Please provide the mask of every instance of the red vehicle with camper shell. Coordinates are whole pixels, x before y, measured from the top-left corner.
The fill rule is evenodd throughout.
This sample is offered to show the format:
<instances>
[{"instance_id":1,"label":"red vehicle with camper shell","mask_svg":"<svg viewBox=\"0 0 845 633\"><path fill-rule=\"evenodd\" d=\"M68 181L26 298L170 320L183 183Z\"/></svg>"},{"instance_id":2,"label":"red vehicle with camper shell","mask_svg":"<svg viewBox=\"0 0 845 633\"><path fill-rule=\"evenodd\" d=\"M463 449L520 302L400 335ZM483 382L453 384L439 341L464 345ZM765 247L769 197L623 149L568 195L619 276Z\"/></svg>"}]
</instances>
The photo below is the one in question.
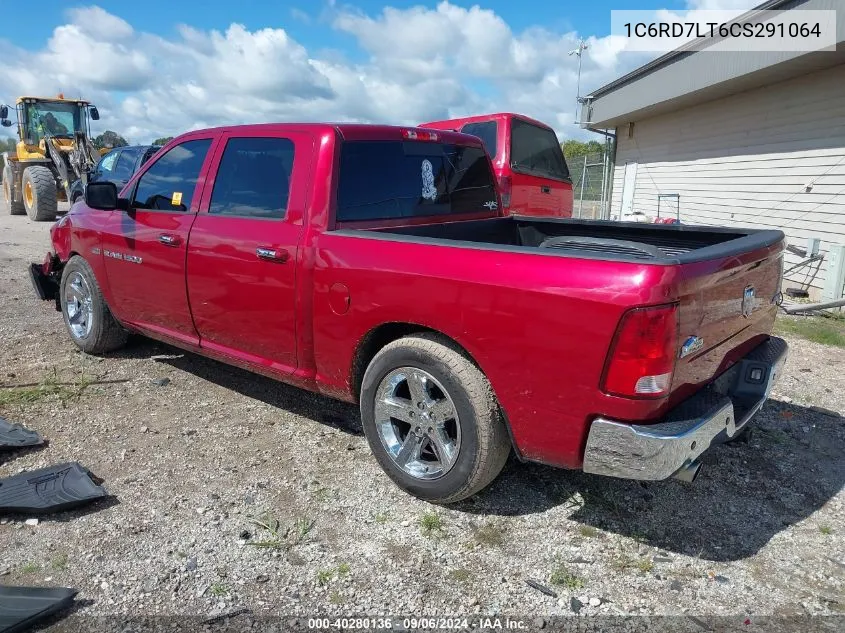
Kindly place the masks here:
<instances>
[{"instance_id":1,"label":"red vehicle with camper shell","mask_svg":"<svg viewBox=\"0 0 845 633\"><path fill-rule=\"evenodd\" d=\"M479 137L490 155L501 194L503 208L506 214L548 217L571 217L573 212L573 186L568 167L557 137L553 129L540 121L521 115L509 113L497 113L423 123L420 127L461 132Z\"/></svg>"},{"instance_id":2,"label":"red vehicle with camper shell","mask_svg":"<svg viewBox=\"0 0 845 633\"><path fill-rule=\"evenodd\" d=\"M268 124L200 130L175 138L142 167L119 192L112 182L92 182L81 202L51 228L53 251L29 270L40 298L55 301L72 341L84 351L103 355L124 345L131 331L345 401L359 402L364 430L375 458L395 483L418 497L445 504L472 495L494 480L512 449L522 459L611 476L653 480L696 475L699 456L712 445L738 437L765 400L787 353L784 341L770 336L779 293L784 237L780 231L503 216L492 164L477 137L446 131L369 125Z\"/></svg>"}]
</instances>

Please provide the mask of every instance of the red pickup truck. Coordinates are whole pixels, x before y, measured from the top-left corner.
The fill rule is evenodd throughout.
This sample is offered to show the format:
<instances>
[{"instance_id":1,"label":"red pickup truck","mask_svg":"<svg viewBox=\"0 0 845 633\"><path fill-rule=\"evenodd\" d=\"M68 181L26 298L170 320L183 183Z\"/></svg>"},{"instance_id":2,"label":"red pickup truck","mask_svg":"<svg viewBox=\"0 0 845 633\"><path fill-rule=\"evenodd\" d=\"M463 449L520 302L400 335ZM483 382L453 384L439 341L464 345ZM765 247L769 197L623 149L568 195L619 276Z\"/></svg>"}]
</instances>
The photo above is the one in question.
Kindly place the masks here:
<instances>
[{"instance_id":1,"label":"red pickup truck","mask_svg":"<svg viewBox=\"0 0 845 633\"><path fill-rule=\"evenodd\" d=\"M571 217L573 212L573 186L568 167L557 137L553 129L541 122L522 115L507 113L496 113L424 123L419 126L424 128L455 131L479 137L491 157L501 196L504 211L508 214L547 217Z\"/></svg>"},{"instance_id":2,"label":"red pickup truck","mask_svg":"<svg viewBox=\"0 0 845 633\"><path fill-rule=\"evenodd\" d=\"M56 302L73 343L88 353L106 353L124 345L129 330L332 397L359 403L365 435L378 462L398 485L421 498L445 504L473 495L496 477L512 449L522 459L611 476L649 480L695 476L699 456L713 444L735 438L764 401L786 355L785 342L770 336L779 294L784 236L780 231L599 222L502 216L491 163L477 137L450 132L368 125L270 124L194 131L169 142L118 192L112 183L89 183L84 200L51 228L53 251L29 270L39 297Z\"/></svg>"}]
</instances>

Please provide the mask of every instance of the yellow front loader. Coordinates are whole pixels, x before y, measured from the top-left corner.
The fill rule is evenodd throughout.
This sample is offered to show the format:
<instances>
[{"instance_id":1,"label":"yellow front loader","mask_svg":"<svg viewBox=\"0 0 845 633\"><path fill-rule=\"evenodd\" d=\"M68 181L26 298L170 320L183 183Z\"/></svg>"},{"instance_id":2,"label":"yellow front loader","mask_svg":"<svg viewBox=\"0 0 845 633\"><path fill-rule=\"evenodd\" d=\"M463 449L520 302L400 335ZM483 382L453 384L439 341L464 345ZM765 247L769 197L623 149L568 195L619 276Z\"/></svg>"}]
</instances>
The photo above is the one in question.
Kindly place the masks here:
<instances>
[{"instance_id":1,"label":"yellow front loader","mask_svg":"<svg viewBox=\"0 0 845 633\"><path fill-rule=\"evenodd\" d=\"M79 177L85 182L89 173L101 156L90 139L90 120L99 120L97 108L86 101L77 99L65 99L62 94L54 98L19 97L14 107L16 113L18 142L15 151L3 153L5 164L2 181L4 201L13 215L27 214L34 221L55 221L59 200L66 200L72 183ZM14 124L9 118L11 106L0 105L0 126L10 127Z\"/></svg>"}]
</instances>

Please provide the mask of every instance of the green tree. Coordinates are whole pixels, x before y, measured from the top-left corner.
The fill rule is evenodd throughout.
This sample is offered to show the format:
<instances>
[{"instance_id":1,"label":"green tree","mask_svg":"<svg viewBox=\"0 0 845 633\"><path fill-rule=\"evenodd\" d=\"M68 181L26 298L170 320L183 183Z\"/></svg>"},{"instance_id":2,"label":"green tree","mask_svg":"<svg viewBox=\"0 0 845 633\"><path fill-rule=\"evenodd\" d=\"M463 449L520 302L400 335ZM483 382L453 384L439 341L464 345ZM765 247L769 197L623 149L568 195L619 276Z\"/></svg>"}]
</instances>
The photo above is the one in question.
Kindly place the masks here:
<instances>
[{"instance_id":1,"label":"green tree","mask_svg":"<svg viewBox=\"0 0 845 633\"><path fill-rule=\"evenodd\" d=\"M162 146L165 145L174 138L173 136L170 136L166 137L161 137L156 139L151 143L154 145L158 145Z\"/></svg>"},{"instance_id":2,"label":"green tree","mask_svg":"<svg viewBox=\"0 0 845 633\"><path fill-rule=\"evenodd\" d=\"M111 148L127 146L129 143L121 136L115 132L107 129L104 133L94 138L93 142L96 147L101 149L106 148L111 149Z\"/></svg>"},{"instance_id":3,"label":"green tree","mask_svg":"<svg viewBox=\"0 0 845 633\"><path fill-rule=\"evenodd\" d=\"M603 154L604 149L604 145L600 142L596 140L592 140L586 142L570 139L561 144L565 158L571 169L577 164L579 157L582 164L583 162L583 156L590 154Z\"/></svg>"}]
</instances>

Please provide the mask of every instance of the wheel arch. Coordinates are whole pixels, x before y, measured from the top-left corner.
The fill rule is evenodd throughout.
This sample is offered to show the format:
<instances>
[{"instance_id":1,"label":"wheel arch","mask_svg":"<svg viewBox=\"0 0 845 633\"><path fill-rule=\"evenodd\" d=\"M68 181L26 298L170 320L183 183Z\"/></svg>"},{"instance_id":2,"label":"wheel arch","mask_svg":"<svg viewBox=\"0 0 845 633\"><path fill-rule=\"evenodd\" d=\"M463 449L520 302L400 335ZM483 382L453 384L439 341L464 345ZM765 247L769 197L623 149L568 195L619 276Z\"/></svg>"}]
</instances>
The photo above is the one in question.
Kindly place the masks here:
<instances>
[{"instance_id":1,"label":"wheel arch","mask_svg":"<svg viewBox=\"0 0 845 633\"><path fill-rule=\"evenodd\" d=\"M434 334L452 344L456 349L460 353L481 371L490 383L491 390L501 413L512 447L518 458L523 459L513 435L509 419L497 395L495 388L481 365L465 347L453 337L440 330L431 327L409 322L387 322L378 325L369 330L362 338L356 348L350 373L352 393L355 403L359 401L364 374L371 361L379 351L387 345L401 338L415 334Z\"/></svg>"}]
</instances>

